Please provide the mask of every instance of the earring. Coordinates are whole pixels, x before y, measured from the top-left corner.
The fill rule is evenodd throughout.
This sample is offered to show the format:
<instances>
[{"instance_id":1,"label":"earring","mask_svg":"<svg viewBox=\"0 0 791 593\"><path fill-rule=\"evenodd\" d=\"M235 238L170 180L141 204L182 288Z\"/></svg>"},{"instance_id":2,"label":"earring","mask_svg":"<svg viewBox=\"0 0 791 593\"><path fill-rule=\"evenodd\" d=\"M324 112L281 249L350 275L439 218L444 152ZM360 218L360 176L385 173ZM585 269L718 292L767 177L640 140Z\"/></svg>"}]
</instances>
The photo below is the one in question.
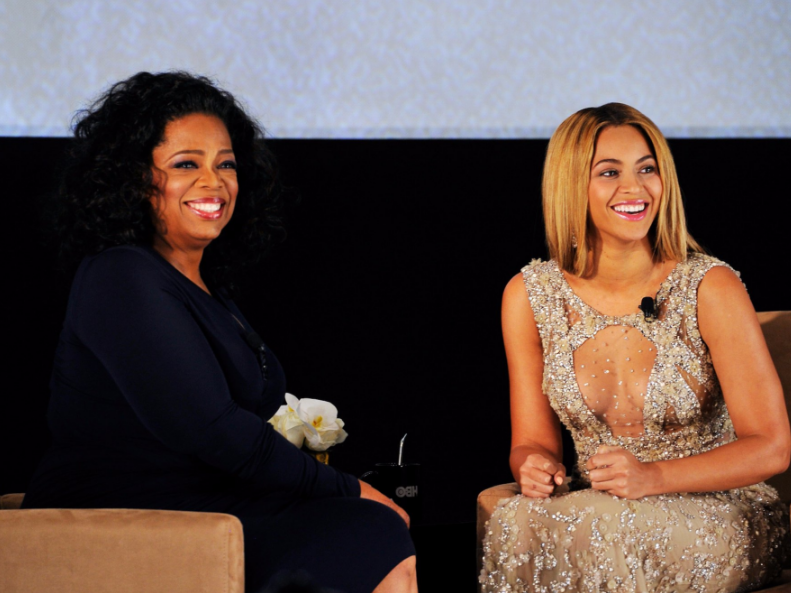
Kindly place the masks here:
<instances>
[{"instance_id":1,"label":"earring","mask_svg":"<svg viewBox=\"0 0 791 593\"><path fill-rule=\"evenodd\" d=\"M578 246L577 239L575 234L572 234L571 239L571 243L573 248L576 249Z\"/></svg>"}]
</instances>

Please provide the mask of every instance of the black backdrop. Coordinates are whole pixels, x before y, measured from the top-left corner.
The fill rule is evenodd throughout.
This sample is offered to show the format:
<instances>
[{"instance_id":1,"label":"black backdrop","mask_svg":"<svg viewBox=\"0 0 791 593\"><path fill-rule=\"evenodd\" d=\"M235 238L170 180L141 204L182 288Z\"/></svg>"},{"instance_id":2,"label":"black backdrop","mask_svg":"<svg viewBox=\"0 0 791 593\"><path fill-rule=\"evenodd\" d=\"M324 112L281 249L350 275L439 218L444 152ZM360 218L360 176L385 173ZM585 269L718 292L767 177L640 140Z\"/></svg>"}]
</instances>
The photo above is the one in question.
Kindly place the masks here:
<instances>
[{"instance_id":1,"label":"black backdrop","mask_svg":"<svg viewBox=\"0 0 791 593\"><path fill-rule=\"evenodd\" d=\"M247 290L239 300L240 307L283 362L292 394L333 401L351 436L331 456L332 465L358 475L377 461L395 461L399 438L407 432L406 461L421 461L425 524L473 522L476 495L482 488L511 479L507 464L509 441L507 374L499 330L499 307L502 290L509 278L534 257L545 257L540 208L540 179L546 140L280 140L270 143L280 160L286 181L301 194L301 203L289 216L289 237L255 275L246 278ZM60 139L0 138L5 196L3 311L5 315L2 404L0 408L0 493L25 490L36 463L48 443L45 418L49 370L65 306L68 283L55 275L53 252L43 241L41 213L69 140ZM787 267L786 250L789 214L787 168L791 139L672 140L692 234L713 253L742 271L757 310L791 309L791 300L777 282Z\"/></svg>"}]
</instances>

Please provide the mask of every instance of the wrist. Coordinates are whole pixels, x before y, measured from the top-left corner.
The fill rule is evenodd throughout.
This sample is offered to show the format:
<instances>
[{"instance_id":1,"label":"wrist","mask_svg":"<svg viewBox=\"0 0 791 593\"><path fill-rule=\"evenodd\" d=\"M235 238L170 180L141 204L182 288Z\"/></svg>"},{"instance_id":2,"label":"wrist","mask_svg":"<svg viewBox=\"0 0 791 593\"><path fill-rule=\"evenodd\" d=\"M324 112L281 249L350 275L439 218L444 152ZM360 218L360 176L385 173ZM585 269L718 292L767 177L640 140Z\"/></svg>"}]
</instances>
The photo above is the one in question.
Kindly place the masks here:
<instances>
[{"instance_id":1,"label":"wrist","mask_svg":"<svg viewBox=\"0 0 791 593\"><path fill-rule=\"evenodd\" d=\"M645 495L655 495L662 494L667 492L666 485L666 478L664 470L664 464L661 462L649 462L647 463L649 470L648 491Z\"/></svg>"}]
</instances>

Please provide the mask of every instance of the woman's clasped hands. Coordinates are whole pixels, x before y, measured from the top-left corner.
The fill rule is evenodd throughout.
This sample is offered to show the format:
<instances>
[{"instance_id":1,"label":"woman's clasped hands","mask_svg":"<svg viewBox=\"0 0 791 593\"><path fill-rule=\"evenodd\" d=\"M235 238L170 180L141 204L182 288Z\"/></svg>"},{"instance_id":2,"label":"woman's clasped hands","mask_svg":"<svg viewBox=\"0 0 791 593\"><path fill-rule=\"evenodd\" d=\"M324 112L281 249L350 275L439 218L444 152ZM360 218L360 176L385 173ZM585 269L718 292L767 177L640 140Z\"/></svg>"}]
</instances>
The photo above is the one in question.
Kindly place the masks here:
<instances>
[{"instance_id":1,"label":"woman's clasped hands","mask_svg":"<svg viewBox=\"0 0 791 593\"><path fill-rule=\"evenodd\" d=\"M519 483L523 495L535 498L546 498L555 493L557 488L563 485L566 477L566 470L562 463L552 461L540 454L534 453L527 456L519 471Z\"/></svg>"},{"instance_id":2,"label":"woman's clasped hands","mask_svg":"<svg viewBox=\"0 0 791 593\"><path fill-rule=\"evenodd\" d=\"M597 453L589 458L587 463L592 489L606 492L622 498L635 499L661 492L659 485L661 478L661 472L655 463L641 463L633 454L623 448L603 445L597 449ZM553 461L538 453L533 453L526 458L519 471L519 483L523 495L535 498L546 498L565 491L566 470L562 463Z\"/></svg>"},{"instance_id":3,"label":"woman's clasped hands","mask_svg":"<svg viewBox=\"0 0 791 593\"><path fill-rule=\"evenodd\" d=\"M601 445L597 450L597 453L588 459L587 466L591 482L591 487L595 490L601 490L622 498L637 499L645 496L660 493L658 486L661 478L661 472L655 463L641 463L631 452L619 447Z\"/></svg>"}]
</instances>

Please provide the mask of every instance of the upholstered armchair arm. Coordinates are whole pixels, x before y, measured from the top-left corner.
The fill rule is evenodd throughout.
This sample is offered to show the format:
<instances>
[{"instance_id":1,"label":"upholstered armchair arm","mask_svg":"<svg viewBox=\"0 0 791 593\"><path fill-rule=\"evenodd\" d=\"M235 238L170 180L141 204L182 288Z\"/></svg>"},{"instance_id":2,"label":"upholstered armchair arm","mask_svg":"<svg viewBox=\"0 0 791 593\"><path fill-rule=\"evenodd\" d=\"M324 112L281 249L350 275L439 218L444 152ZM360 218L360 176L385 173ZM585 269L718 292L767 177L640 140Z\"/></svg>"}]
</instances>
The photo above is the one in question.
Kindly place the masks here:
<instances>
[{"instance_id":1,"label":"upholstered armchair arm","mask_svg":"<svg viewBox=\"0 0 791 593\"><path fill-rule=\"evenodd\" d=\"M49 592L68 593L89 591L93 593L151 592L184 593L207 592L244 593L244 564L242 526L238 519L227 514L125 509L33 509L29 510L0 510L0 590L6 593Z\"/></svg>"}]
</instances>

